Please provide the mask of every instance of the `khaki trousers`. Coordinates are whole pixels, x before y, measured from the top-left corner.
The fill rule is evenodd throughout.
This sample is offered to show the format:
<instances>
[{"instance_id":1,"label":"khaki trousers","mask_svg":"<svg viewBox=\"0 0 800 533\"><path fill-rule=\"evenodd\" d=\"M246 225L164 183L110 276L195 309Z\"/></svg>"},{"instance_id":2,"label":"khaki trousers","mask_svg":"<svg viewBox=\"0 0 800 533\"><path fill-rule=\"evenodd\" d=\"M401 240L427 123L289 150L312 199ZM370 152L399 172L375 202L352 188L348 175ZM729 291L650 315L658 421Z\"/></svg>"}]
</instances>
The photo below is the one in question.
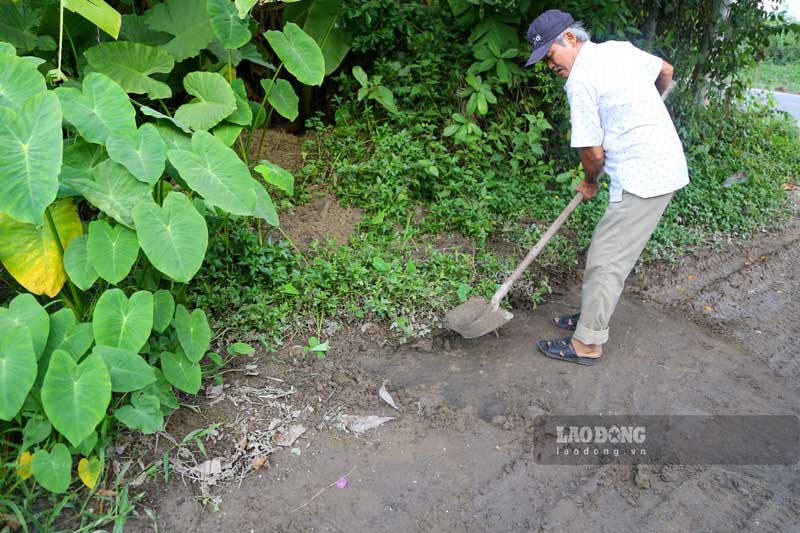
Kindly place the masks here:
<instances>
[{"instance_id":1,"label":"khaki trousers","mask_svg":"<svg viewBox=\"0 0 800 533\"><path fill-rule=\"evenodd\" d=\"M609 337L609 322L624 287L624 283L657 225L674 193L650 198L641 198L623 191L622 201L611 202L594 231L588 252L582 290L581 315L574 334L575 338L586 344L605 344Z\"/></svg>"}]
</instances>

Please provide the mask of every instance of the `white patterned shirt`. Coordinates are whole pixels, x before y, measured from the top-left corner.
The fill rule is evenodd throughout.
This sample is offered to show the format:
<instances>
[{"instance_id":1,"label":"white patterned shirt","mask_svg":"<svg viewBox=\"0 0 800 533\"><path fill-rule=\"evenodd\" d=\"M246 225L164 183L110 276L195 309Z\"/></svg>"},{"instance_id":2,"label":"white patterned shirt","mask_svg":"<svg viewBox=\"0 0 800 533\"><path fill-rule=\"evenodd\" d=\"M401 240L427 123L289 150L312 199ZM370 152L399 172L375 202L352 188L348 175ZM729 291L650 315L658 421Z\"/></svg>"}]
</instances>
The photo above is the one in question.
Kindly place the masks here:
<instances>
[{"instance_id":1,"label":"white patterned shirt","mask_svg":"<svg viewBox=\"0 0 800 533\"><path fill-rule=\"evenodd\" d=\"M565 86L570 105L571 119L571 147L583 147L602 146L605 152L605 170L610 178L610 202L621 201L623 190L643 198L658 196L678 190L689 183L688 172L682 145L668 112L654 83L662 68L662 60L639 49L628 42L610 41L600 44L585 42L578 53Z\"/></svg>"}]
</instances>

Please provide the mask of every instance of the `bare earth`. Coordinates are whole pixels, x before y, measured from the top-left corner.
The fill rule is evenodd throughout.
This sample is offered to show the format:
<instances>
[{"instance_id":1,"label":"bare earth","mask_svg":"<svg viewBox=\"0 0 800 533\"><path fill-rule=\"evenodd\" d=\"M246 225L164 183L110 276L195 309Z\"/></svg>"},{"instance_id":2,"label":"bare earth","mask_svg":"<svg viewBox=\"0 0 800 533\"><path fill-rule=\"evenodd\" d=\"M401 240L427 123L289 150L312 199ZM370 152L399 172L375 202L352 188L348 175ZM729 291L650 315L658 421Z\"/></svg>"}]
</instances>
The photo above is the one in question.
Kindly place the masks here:
<instances>
[{"instance_id":1,"label":"bare earth","mask_svg":"<svg viewBox=\"0 0 800 533\"><path fill-rule=\"evenodd\" d=\"M535 416L547 414L800 414L800 222L797 217L780 233L759 235L750 243L688 259L675 271L649 270L632 279L613 319L611 340L601 365L590 368L552 361L537 354L535 340L562 334L548 322L551 316L572 310L580 300L577 287L553 297L551 302L533 311L517 310L515 319L495 335L468 342L444 332L397 347L377 325L335 334L327 360L319 361L290 345L278 355L261 354L246 363L257 365L258 375L227 374L228 392L292 385L294 394L285 398L293 422L309 428L292 447L278 448L268 454L268 465L240 480L206 487L206 494L221 498L216 513L197 485L182 481L174 471L166 486L159 476L141 485L148 495L142 504L157 512L159 531L713 531L800 531L800 467L758 466L541 466L534 463L531 434ZM207 441L208 457L223 456L240 443L242 424L251 432L268 429L276 405L269 401L244 403L225 397L219 401L201 400L197 414L185 408L171 418L167 429L176 439L195 428L221 423L216 441ZM357 436L337 425L336 414L396 416L384 425ZM376 395L383 379L403 412L397 413ZM142 514L126 528L131 531L153 531L153 523ZM159 458L171 443L161 437L158 451L145 455ZM330 485L352 469L345 488Z\"/></svg>"}]
</instances>

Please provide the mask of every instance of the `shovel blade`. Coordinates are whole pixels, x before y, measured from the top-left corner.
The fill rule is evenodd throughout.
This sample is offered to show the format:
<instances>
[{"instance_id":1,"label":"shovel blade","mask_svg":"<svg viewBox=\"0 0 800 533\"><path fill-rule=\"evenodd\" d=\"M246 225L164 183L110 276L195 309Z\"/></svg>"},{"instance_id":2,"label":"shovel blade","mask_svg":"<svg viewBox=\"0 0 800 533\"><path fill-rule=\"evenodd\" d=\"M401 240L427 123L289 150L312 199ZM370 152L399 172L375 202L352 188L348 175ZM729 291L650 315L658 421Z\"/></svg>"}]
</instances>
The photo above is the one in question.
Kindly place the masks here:
<instances>
[{"instance_id":1,"label":"shovel blade","mask_svg":"<svg viewBox=\"0 0 800 533\"><path fill-rule=\"evenodd\" d=\"M456 332L466 339L477 338L493 331L505 324L513 318L513 314L505 310L493 307L490 302L480 297L474 296L449 312L444 319L444 326L448 329Z\"/></svg>"}]
</instances>

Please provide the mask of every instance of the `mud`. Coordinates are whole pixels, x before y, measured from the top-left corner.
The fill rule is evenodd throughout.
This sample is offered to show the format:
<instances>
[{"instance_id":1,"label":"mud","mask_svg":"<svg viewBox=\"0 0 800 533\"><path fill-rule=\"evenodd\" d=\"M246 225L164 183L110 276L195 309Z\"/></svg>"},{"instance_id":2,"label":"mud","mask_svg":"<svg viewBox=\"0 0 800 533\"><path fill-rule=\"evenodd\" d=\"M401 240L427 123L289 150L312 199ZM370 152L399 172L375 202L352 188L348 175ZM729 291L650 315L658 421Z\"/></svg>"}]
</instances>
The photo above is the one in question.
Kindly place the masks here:
<instances>
[{"instance_id":1,"label":"mud","mask_svg":"<svg viewBox=\"0 0 800 533\"><path fill-rule=\"evenodd\" d=\"M294 384L297 393L289 400L310 428L295 444L301 454L280 448L269 456L269 466L238 481L212 490L222 500L215 513L196 487L173 478L168 485L151 479L143 505L156 510L160 531L700 531L797 531L800 520L800 466L542 466L534 462L531 435L535 417L542 414L800 414L798 358L800 295L800 227L796 216L782 233L758 235L753 241L688 259L674 270L646 270L635 278L617 308L603 361L592 369L553 361L536 353L535 340L562 334L548 323L551 316L573 310L580 300L577 286L532 312L522 311L496 335L469 341L444 333L394 349L378 326L336 334L327 360L319 361L295 348L255 358L259 376L232 373L231 385L265 386L274 376ZM181 410L167 428L178 433L216 420L229 441L237 440L236 419L248 418L251 428L270 421L260 408L223 401L210 407L201 403L199 413ZM329 413L371 414L398 418L360 436L341 430ZM384 381L403 412L396 413L375 393ZM131 531L152 531L154 526L142 515L128 526ZM353 468L345 488L330 485Z\"/></svg>"},{"instance_id":2,"label":"mud","mask_svg":"<svg viewBox=\"0 0 800 533\"><path fill-rule=\"evenodd\" d=\"M306 138L302 136L298 136L273 128L263 128L253 132L253 139L249 145L248 156L250 161L255 162L266 159L293 173L301 170L304 164L304 145ZM242 141L248 140L246 134Z\"/></svg>"},{"instance_id":3,"label":"mud","mask_svg":"<svg viewBox=\"0 0 800 533\"><path fill-rule=\"evenodd\" d=\"M292 240L299 249L305 251L313 240L324 242L331 240L338 245L345 244L349 238L354 232L358 223L362 217L362 213L360 209L343 207L337 198L323 193L312 188L310 202L290 209L281 213L280 220L282 229ZM281 235L276 233L275 238L281 238Z\"/></svg>"}]
</instances>

